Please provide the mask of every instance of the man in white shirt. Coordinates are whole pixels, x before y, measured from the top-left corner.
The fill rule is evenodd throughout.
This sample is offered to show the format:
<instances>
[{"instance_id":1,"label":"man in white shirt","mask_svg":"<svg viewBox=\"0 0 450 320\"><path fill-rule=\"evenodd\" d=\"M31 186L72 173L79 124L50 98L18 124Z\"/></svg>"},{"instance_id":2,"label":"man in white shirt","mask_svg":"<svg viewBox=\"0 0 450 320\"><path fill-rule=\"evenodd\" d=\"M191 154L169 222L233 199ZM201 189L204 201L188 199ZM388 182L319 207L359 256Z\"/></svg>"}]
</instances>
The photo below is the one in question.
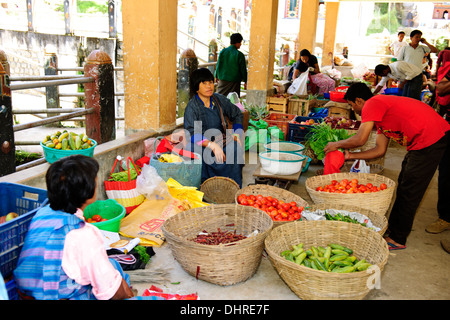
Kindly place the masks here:
<instances>
[{"instance_id":1,"label":"man in white shirt","mask_svg":"<svg viewBox=\"0 0 450 320\"><path fill-rule=\"evenodd\" d=\"M422 37L422 32L419 30L413 30L410 34L410 38L411 42L406 46L402 47L399 52L397 58L398 61L405 61L415 65L423 70L423 59L426 54L431 52L436 53L438 52L438 49L426 41L426 39ZM419 44L424 43L425 45Z\"/></svg>"},{"instance_id":2,"label":"man in white shirt","mask_svg":"<svg viewBox=\"0 0 450 320\"><path fill-rule=\"evenodd\" d=\"M421 100L422 79L423 79L422 73L422 69L410 63L403 61L397 61L387 65L380 64L376 66L375 70L375 74L382 77L381 81L377 85L375 89L374 94L376 94L382 89L389 79L393 79L399 82L398 86L399 90L403 90L403 96L405 96L416 99Z\"/></svg>"},{"instance_id":3,"label":"man in white shirt","mask_svg":"<svg viewBox=\"0 0 450 320\"><path fill-rule=\"evenodd\" d=\"M400 50L403 46L407 46L409 44L405 41L403 41L405 36L405 32L404 31L400 31L397 36L398 38L398 40L394 41L388 48L390 52L394 57L393 61L396 61L396 58Z\"/></svg>"}]
</instances>

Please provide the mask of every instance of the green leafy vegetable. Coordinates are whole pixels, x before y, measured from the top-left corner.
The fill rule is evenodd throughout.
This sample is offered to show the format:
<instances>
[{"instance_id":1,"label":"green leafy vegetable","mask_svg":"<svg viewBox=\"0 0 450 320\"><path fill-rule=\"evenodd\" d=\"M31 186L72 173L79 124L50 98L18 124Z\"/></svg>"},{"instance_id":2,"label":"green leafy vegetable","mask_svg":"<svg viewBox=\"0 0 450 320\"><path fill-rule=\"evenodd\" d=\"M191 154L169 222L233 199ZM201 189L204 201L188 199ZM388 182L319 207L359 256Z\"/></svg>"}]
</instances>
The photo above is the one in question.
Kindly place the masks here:
<instances>
[{"instance_id":1,"label":"green leafy vegetable","mask_svg":"<svg viewBox=\"0 0 450 320\"><path fill-rule=\"evenodd\" d=\"M139 253L140 257L145 264L150 260L150 256L147 252L145 247L139 245L134 248L138 253Z\"/></svg>"},{"instance_id":2,"label":"green leafy vegetable","mask_svg":"<svg viewBox=\"0 0 450 320\"><path fill-rule=\"evenodd\" d=\"M312 126L310 131L306 137L306 146L309 146L316 155L318 160L322 160L325 156L324 149L326 145L330 142L334 142L346 139L355 134L350 135L347 130L343 129L335 129L331 128L331 126L324 122L321 122L320 124Z\"/></svg>"}]
</instances>

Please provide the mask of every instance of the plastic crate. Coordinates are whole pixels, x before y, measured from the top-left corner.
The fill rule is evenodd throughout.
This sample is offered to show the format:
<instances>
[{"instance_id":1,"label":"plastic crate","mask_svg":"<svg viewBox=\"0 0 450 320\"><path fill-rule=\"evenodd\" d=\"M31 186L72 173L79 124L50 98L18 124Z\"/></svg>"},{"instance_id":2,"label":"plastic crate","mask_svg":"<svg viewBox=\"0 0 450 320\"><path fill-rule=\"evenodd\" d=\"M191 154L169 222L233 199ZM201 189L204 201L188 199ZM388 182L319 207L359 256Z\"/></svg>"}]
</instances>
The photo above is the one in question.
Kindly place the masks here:
<instances>
[{"instance_id":1,"label":"plastic crate","mask_svg":"<svg viewBox=\"0 0 450 320\"><path fill-rule=\"evenodd\" d=\"M6 291L7 289L8 299L11 300L19 300L19 296L18 292L16 288L16 284L14 280L14 279L11 280L5 283Z\"/></svg>"},{"instance_id":2,"label":"plastic crate","mask_svg":"<svg viewBox=\"0 0 450 320\"><path fill-rule=\"evenodd\" d=\"M293 124L292 120L289 123L288 141L298 142L302 142L306 140L305 139L306 135L310 132L310 129L314 126L312 125L305 125L294 123ZM300 122L312 119L317 123L318 121L319 123L323 121L323 117L307 117L297 116L293 121L298 122Z\"/></svg>"},{"instance_id":3,"label":"plastic crate","mask_svg":"<svg viewBox=\"0 0 450 320\"><path fill-rule=\"evenodd\" d=\"M15 269L20 253L31 219L39 208L48 202L46 190L28 186L11 183L0 182L0 217L12 212L18 213L19 217L7 222L0 224L0 272L5 279L12 275L12 271Z\"/></svg>"},{"instance_id":4,"label":"plastic crate","mask_svg":"<svg viewBox=\"0 0 450 320\"><path fill-rule=\"evenodd\" d=\"M284 135L284 139L287 139L289 127L289 121L293 120L293 119L297 116L292 114L274 113L270 113L269 116L264 119L268 124L268 127L276 126L277 127L282 131Z\"/></svg>"}]
</instances>

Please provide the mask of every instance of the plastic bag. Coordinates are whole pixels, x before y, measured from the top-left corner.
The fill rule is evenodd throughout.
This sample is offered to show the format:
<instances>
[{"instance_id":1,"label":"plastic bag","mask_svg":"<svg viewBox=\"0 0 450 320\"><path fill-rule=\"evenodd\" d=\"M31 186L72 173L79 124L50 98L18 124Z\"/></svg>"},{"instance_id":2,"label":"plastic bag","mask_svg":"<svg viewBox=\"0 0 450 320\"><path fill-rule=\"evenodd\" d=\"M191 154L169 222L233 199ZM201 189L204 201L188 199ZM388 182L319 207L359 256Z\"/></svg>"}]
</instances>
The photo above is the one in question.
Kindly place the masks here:
<instances>
[{"instance_id":1,"label":"plastic bag","mask_svg":"<svg viewBox=\"0 0 450 320\"><path fill-rule=\"evenodd\" d=\"M242 112L246 110L245 109L243 105L241 104L240 99L237 93L235 92L230 92L229 94L228 92L227 98L241 110Z\"/></svg>"},{"instance_id":2,"label":"plastic bag","mask_svg":"<svg viewBox=\"0 0 450 320\"><path fill-rule=\"evenodd\" d=\"M350 170L350 172L361 173L370 173L370 166L366 164L365 160L355 160Z\"/></svg>"},{"instance_id":3,"label":"plastic bag","mask_svg":"<svg viewBox=\"0 0 450 320\"><path fill-rule=\"evenodd\" d=\"M297 95L306 95L307 93L307 88L308 76L309 72L303 72L293 81L292 85L288 88L287 92L290 94Z\"/></svg>"},{"instance_id":4,"label":"plastic bag","mask_svg":"<svg viewBox=\"0 0 450 320\"><path fill-rule=\"evenodd\" d=\"M170 191L169 193L168 187L164 180L158 175L156 168L150 165L144 164L140 174L136 180L136 190L141 194L147 199L153 199L157 200L167 198L165 197L171 198Z\"/></svg>"},{"instance_id":5,"label":"plastic bag","mask_svg":"<svg viewBox=\"0 0 450 320\"><path fill-rule=\"evenodd\" d=\"M188 186L184 186L175 180L170 177L166 184L171 195L176 199L188 202L192 209L193 208L202 207L210 204L203 202L203 197L204 193L200 191L195 187Z\"/></svg>"}]
</instances>

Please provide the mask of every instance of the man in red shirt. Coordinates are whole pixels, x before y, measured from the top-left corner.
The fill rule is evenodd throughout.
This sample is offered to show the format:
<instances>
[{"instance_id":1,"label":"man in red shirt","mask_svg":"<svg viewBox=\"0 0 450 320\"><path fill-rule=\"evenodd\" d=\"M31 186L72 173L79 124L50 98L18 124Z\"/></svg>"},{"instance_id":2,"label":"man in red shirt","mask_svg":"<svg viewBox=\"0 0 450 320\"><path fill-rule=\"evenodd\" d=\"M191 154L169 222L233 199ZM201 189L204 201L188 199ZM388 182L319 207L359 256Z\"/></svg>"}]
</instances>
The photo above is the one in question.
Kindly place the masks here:
<instances>
[{"instance_id":1,"label":"man in red shirt","mask_svg":"<svg viewBox=\"0 0 450 320\"><path fill-rule=\"evenodd\" d=\"M345 98L352 107L355 112L361 115L361 126L355 135L347 139L336 142L331 142L324 148L325 154L339 148L348 149L356 148L365 144L374 125L378 130L375 148L366 151L351 153L345 150L345 160L360 159L369 159L381 157L386 153L390 138L408 149L407 150L398 179L397 194L389 219L388 233L385 237L390 249L406 249L406 239L411 231L416 211L431 180L439 165L439 181L438 210L439 218L443 223L443 230L450 229L450 189L448 185L450 181L449 171L450 161L450 125L431 108L422 102L406 97L382 95L373 96L369 87L363 83L355 83L348 89Z\"/></svg>"}]
</instances>

